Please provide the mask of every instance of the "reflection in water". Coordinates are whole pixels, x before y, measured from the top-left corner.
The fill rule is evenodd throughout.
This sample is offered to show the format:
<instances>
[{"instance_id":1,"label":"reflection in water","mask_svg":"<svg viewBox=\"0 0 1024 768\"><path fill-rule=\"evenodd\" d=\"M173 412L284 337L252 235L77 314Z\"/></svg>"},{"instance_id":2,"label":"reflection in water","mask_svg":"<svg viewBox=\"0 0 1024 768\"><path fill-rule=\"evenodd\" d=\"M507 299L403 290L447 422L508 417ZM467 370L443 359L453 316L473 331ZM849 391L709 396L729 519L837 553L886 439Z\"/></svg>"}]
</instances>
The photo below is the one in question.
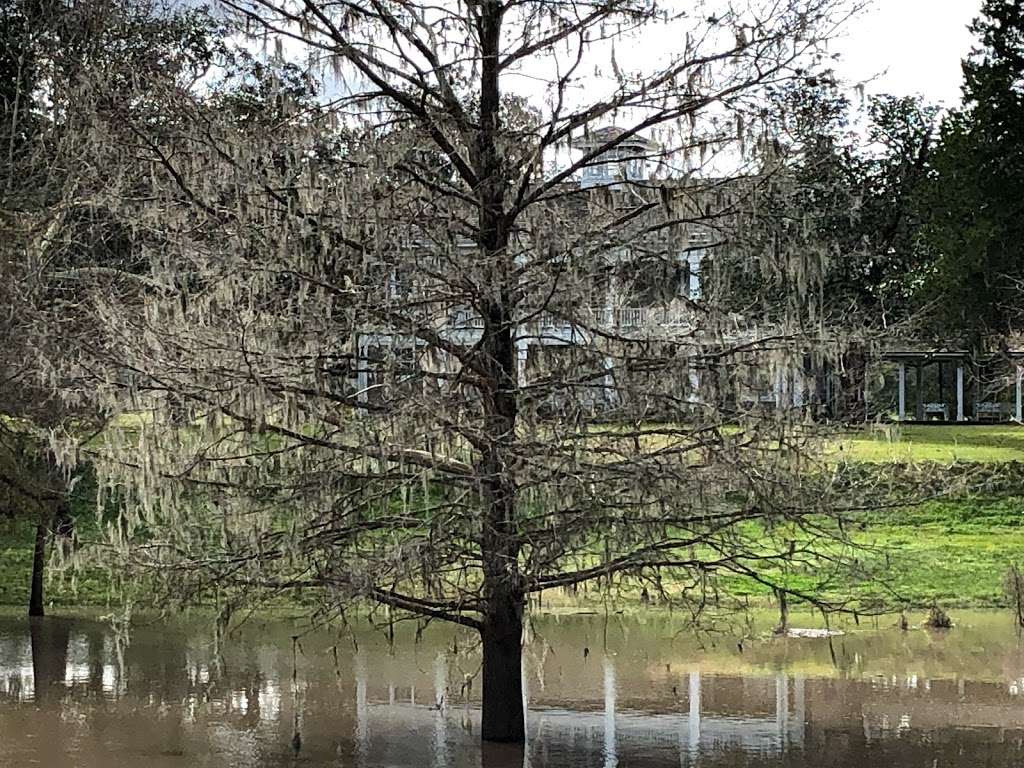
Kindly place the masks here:
<instances>
[{"instance_id":1,"label":"reflection in water","mask_svg":"<svg viewBox=\"0 0 1024 768\"><path fill-rule=\"evenodd\" d=\"M616 692L615 667L612 658L606 655L603 664L604 677L603 681L604 687L604 764L605 768L613 768L617 765L616 740L616 722L615 718Z\"/></svg>"},{"instance_id":2,"label":"reflection in water","mask_svg":"<svg viewBox=\"0 0 1024 768\"><path fill-rule=\"evenodd\" d=\"M445 768L449 763L447 747L448 743L447 733L448 711L448 694L447 689L448 673L447 654L439 651L434 661L434 687L435 703L433 753L433 765L437 768Z\"/></svg>"},{"instance_id":3,"label":"reflection in water","mask_svg":"<svg viewBox=\"0 0 1024 768\"><path fill-rule=\"evenodd\" d=\"M33 676L32 688L33 696L37 702L43 703L53 694L58 692L56 686L65 682L67 678L66 672L70 629L69 623L58 620L47 620L37 617L29 620L30 643L32 663L31 667Z\"/></svg>"},{"instance_id":4,"label":"reflection in water","mask_svg":"<svg viewBox=\"0 0 1024 768\"><path fill-rule=\"evenodd\" d=\"M776 723L778 734L778 742L772 745L776 750L783 746L788 728L788 678L782 673L778 673L775 678L776 703L775 706Z\"/></svg>"},{"instance_id":5,"label":"reflection in water","mask_svg":"<svg viewBox=\"0 0 1024 768\"><path fill-rule=\"evenodd\" d=\"M695 756L699 753L700 737L701 699L701 679L699 671L690 671L688 680L689 688L688 743L688 755Z\"/></svg>"},{"instance_id":6,"label":"reflection in water","mask_svg":"<svg viewBox=\"0 0 1024 768\"><path fill-rule=\"evenodd\" d=\"M356 653L354 664L355 692L355 727L356 765L365 765L370 746L370 730L367 691L367 668L365 654L361 650Z\"/></svg>"},{"instance_id":7,"label":"reflection in water","mask_svg":"<svg viewBox=\"0 0 1024 768\"><path fill-rule=\"evenodd\" d=\"M825 763L838 768L863 768L868 765L973 767L1018 765L1024 762L1024 707L1021 703L1024 657L1009 625L988 623L943 636L881 632L852 633L837 650L841 665L833 668L827 647L813 641L748 643L744 656L708 652L679 640L670 622L627 620L609 638L600 665L580 657L580 639L597 634L589 619L540 619L543 652L529 653L523 667L524 690L530 702L527 748L479 747L478 690L465 684L478 670L478 658L453 652L452 633L428 631L420 642L399 638L394 651L369 631L358 633L357 651L338 654L330 636L313 634L304 639L300 666L293 668L292 626L264 624L247 629L225 649L227 673L220 677L205 624L139 628L121 654L115 637L102 623L80 620L0 619L0 767L25 765L144 768L269 768L280 765L421 768L565 768L600 766L807 768ZM302 754L294 759L290 743L295 724L301 724Z\"/></svg>"}]
</instances>

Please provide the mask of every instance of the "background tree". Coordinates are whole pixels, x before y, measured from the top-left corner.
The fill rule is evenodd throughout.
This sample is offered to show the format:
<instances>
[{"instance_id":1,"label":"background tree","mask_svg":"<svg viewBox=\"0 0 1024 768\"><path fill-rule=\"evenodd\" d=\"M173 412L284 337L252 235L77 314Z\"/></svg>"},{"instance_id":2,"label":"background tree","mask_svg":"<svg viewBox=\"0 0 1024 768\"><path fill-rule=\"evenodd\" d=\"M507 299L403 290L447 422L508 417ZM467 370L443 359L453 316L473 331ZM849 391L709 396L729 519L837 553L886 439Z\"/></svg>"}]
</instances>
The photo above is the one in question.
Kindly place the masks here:
<instances>
[{"instance_id":1,"label":"background tree","mask_svg":"<svg viewBox=\"0 0 1024 768\"><path fill-rule=\"evenodd\" d=\"M40 104L47 77L57 19L46 3L18 2L5 5L2 11L4 44L0 59L0 103L3 109L0 136L4 149L0 217L4 234L0 266L0 331L5 342L0 352L0 495L7 520L30 520L36 527L29 605L30 616L44 615L44 567L47 541L56 527L68 532L69 510L64 475L47 451L45 429L59 424L63 412L52 390L38 379L31 349L39 335L32 330L35 275L45 257L47 231L36 216L48 203L47 194L55 192L60 183L48 187L51 172L43 166L49 128L48 116Z\"/></svg>"},{"instance_id":2,"label":"background tree","mask_svg":"<svg viewBox=\"0 0 1024 768\"><path fill-rule=\"evenodd\" d=\"M964 61L963 108L948 115L942 125L940 143L934 155L928 183L920 190L920 208L924 221L923 238L933 254L933 261L920 274L920 298L942 307L933 316L933 334L962 340L974 348L998 346L999 340L1016 330L1021 306L1019 286L1024 278L1021 202L1024 197L1024 8L1011 0L986 0L972 28L980 43Z\"/></svg>"},{"instance_id":3,"label":"background tree","mask_svg":"<svg viewBox=\"0 0 1024 768\"><path fill-rule=\"evenodd\" d=\"M193 84L210 62L217 39L209 16L197 11L168 15L134 4L92 2L73 4L19 0L2 8L4 44L0 57L0 142L3 146L0 203L0 329L5 342L0 352L0 482L8 518L33 520L36 530L29 613L43 615L43 569L47 542L55 532L70 536L71 491L85 469L73 475L57 465L51 433L86 440L104 424L104 414L84 398L66 398L56 391L54 375L80 340L97 328L81 277L114 283L140 271L128 248L129 230L105 208L97 192L107 184L107 171L91 147L103 139L91 130L90 119L114 112L144 120L149 91L171 77Z\"/></svg>"},{"instance_id":4,"label":"background tree","mask_svg":"<svg viewBox=\"0 0 1024 768\"><path fill-rule=\"evenodd\" d=\"M812 339L829 338L828 354L820 355L820 345L808 344L799 367L815 382L812 408L816 418L858 422L868 416L866 367L875 350L913 334L919 320L918 292L921 270L929 265L931 250L921 244L917 195L927 173L937 111L915 98L874 95L855 108L830 69L808 71L766 94L773 107L764 111L773 128L772 141L761 148L759 174L749 193L734 200L734 216L745 224L718 233L725 247L717 250L707 269L713 276L709 286L716 303L743 316L771 318L803 316L807 322L802 332ZM786 268L792 253L803 253L804 267ZM792 300L804 303L805 311L796 313Z\"/></svg>"},{"instance_id":5,"label":"background tree","mask_svg":"<svg viewBox=\"0 0 1024 768\"><path fill-rule=\"evenodd\" d=\"M870 98L868 112L867 147L863 161L865 178L862 211L858 217L859 235L867 245L866 287L873 300L868 302L869 307L884 312L888 323L911 320L921 308L914 301L922 270L931 262L931 252L920 236L922 216L917 196L929 173L939 122L939 109L915 97L884 95Z\"/></svg>"},{"instance_id":6,"label":"background tree","mask_svg":"<svg viewBox=\"0 0 1024 768\"><path fill-rule=\"evenodd\" d=\"M319 4L225 3L243 23L300 50L312 67L334 72L324 103L293 98L285 78L271 73L252 100L229 83L193 88L174 80L144 91L145 117L105 106L89 112L90 162L112 170L100 199L129 237L131 271L115 283L80 281L103 328L82 341L57 380L64 397L89 399L130 427L108 430L94 453L102 496L116 492L125 512L107 527L106 561L145 573L178 600L217 599L226 610L288 588L319 589L329 616L362 599L401 615L455 622L480 632L484 740L522 741L521 638L528 595L594 583L610 591L628 577L698 613L717 600L717 577L728 573L829 607L828 589L844 570L843 508L830 503L831 475L810 470L803 447L813 438L790 418L741 407L752 359L781 371L810 344L804 298L821 292L815 262L785 246L772 255L793 293L763 332L696 296L674 295L656 303L661 323L621 313L647 289L637 277L652 263L686 264L697 235L743 225L731 201L749 194L753 153L774 137L762 110L766 88L800 76L846 11L827 0L800 0L681 12L649 2L507 2ZM623 59L631 43L654 34L675 35L680 44L656 64ZM645 163L663 169L660 183L633 171ZM516 94L516 82L544 83Z\"/></svg>"},{"instance_id":7,"label":"background tree","mask_svg":"<svg viewBox=\"0 0 1024 768\"><path fill-rule=\"evenodd\" d=\"M731 236L776 241L788 237L804 241L800 247L821 251L821 316L833 326L852 325L887 326L909 319L920 307L914 304L921 271L930 264L930 250L921 244L917 194L930 168L929 159L937 124L937 109L913 97L871 96L856 110L830 69L796 79L771 93L776 142L764 164L763 179L755 204L745 215L758 224ZM787 276L766 257L759 261L760 270L742 270L737 262L751 249L747 248L714 262L718 291L738 311L745 311L752 299L777 305L791 290L778 282ZM778 285L775 292L764 290L765 283ZM855 314L857 323L846 322Z\"/></svg>"}]
</instances>

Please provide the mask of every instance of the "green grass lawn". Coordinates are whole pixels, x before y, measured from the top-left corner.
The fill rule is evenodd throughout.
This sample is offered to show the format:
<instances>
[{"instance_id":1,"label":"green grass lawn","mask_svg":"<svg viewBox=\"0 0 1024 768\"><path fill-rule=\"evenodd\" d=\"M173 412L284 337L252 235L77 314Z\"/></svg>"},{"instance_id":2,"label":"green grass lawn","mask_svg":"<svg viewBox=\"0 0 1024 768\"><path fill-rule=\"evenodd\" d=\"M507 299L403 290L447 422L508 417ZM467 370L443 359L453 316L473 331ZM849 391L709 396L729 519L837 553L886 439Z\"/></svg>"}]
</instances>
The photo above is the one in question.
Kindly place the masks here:
<instances>
[{"instance_id":1,"label":"green grass lawn","mask_svg":"<svg viewBox=\"0 0 1024 768\"><path fill-rule=\"evenodd\" d=\"M0 521L0 605L28 606L35 530L33 525L24 521ZM56 575L50 574L44 589L45 600L49 604L62 607L107 605L110 598L106 573L98 568L90 568L76 574Z\"/></svg>"},{"instance_id":2,"label":"green grass lawn","mask_svg":"<svg viewBox=\"0 0 1024 768\"><path fill-rule=\"evenodd\" d=\"M865 528L854 535L855 540L864 544L863 561L881 574L881 580L844 585L843 591L866 606L880 601L888 606L922 609L937 603L947 608L1000 606L1004 603L1002 581L1011 563L1024 567L1024 495L1011 497L971 498L929 502L918 507L872 514L865 519ZM0 528L0 605L27 605L31 564L32 530L28 525L5 525ZM69 579L49 579L46 601L58 606L107 605L109 598L104 572L96 570L79 576L73 584ZM725 579L731 594L765 602L772 597L764 587L737 576ZM802 586L799 575L789 581L793 587ZM626 604L631 590L624 590Z\"/></svg>"},{"instance_id":3,"label":"green grass lawn","mask_svg":"<svg viewBox=\"0 0 1024 768\"><path fill-rule=\"evenodd\" d=\"M889 552L884 575L899 596L912 606L925 607L934 602L944 606L992 606L1004 604L1003 580L1011 563L1024 568L1024 498L1017 498L936 503L902 513L902 519L879 522L857 537L867 543L879 546ZM863 584L854 591L869 599L872 595L892 599L879 584Z\"/></svg>"},{"instance_id":4,"label":"green grass lawn","mask_svg":"<svg viewBox=\"0 0 1024 768\"><path fill-rule=\"evenodd\" d=\"M870 462L874 463L896 461L930 462L950 463L954 461L991 463L995 462L1024 461L1024 427L1013 425L981 426L921 425L893 425L891 442L885 434L866 430L853 433L837 442L830 449L832 455L851 461Z\"/></svg>"},{"instance_id":5,"label":"green grass lawn","mask_svg":"<svg viewBox=\"0 0 1024 768\"><path fill-rule=\"evenodd\" d=\"M1004 577L1012 564L1024 569L1024 496L988 498L968 498L928 502L916 507L869 514L863 521L863 528L852 534L853 540L864 547L855 554L866 571L870 571L874 577L845 583L832 591L832 598L853 598L863 607L883 605L890 609L924 609L936 604L945 607L996 607L1006 604L1003 588ZM731 593L758 599L771 597L769 591L761 585L739 577L727 579ZM787 576L787 583L794 588L812 589L816 581L812 574L795 574Z\"/></svg>"},{"instance_id":6,"label":"green grass lawn","mask_svg":"<svg viewBox=\"0 0 1024 768\"><path fill-rule=\"evenodd\" d=\"M864 545L863 560L881 574L881 580L846 585L850 595L868 604L879 599L889 605L924 608L934 603L949 607L992 606L1003 604L1003 578L1011 563L1024 567L1024 484L995 496L974 495L940 501L933 501L911 508L873 513L864 518L864 528L853 535L856 541ZM855 433L836 443L831 450L834 457L848 461L877 463L892 462L1024 462L1024 426L933 426L913 425L898 428L891 441L864 431ZM0 522L0 605L27 605L32 551L33 529L24 523ZM105 604L109 597L103 573L97 570L69 579L49 579L46 600L60 606ZM768 598L765 588L737 577L729 579L730 590L743 597Z\"/></svg>"},{"instance_id":7,"label":"green grass lawn","mask_svg":"<svg viewBox=\"0 0 1024 768\"><path fill-rule=\"evenodd\" d=\"M0 522L0 605L28 605L29 587L33 551L30 527L22 523Z\"/></svg>"}]
</instances>

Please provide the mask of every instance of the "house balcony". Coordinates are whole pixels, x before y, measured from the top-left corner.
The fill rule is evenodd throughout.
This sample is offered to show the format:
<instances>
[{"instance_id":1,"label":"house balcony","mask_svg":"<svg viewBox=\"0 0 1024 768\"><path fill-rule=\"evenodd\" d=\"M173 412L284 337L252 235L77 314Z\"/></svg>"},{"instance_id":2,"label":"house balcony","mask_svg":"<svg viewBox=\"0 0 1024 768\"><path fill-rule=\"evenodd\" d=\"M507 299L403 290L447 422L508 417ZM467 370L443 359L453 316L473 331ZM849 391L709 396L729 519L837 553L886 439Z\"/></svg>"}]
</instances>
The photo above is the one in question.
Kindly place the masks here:
<instances>
[{"instance_id":1,"label":"house balcony","mask_svg":"<svg viewBox=\"0 0 1024 768\"><path fill-rule=\"evenodd\" d=\"M584 310L575 318L566 318L551 312L543 312L520 324L517 335L528 343L553 344L585 344L596 334L618 335L627 336L643 332L655 335L673 335L690 329L692 318L686 310L676 307L592 307ZM478 342L484 329L484 319L475 313L465 310L455 310L449 314L442 332L447 338L456 343L470 345Z\"/></svg>"},{"instance_id":2,"label":"house balcony","mask_svg":"<svg viewBox=\"0 0 1024 768\"><path fill-rule=\"evenodd\" d=\"M626 331L630 332L645 329L655 330L661 328L670 329L689 328L691 319L690 313L677 307L593 307L582 312L578 320L574 321L549 313L543 313L535 324L540 330L557 329L568 329L575 325L582 329L596 330L605 332Z\"/></svg>"}]
</instances>

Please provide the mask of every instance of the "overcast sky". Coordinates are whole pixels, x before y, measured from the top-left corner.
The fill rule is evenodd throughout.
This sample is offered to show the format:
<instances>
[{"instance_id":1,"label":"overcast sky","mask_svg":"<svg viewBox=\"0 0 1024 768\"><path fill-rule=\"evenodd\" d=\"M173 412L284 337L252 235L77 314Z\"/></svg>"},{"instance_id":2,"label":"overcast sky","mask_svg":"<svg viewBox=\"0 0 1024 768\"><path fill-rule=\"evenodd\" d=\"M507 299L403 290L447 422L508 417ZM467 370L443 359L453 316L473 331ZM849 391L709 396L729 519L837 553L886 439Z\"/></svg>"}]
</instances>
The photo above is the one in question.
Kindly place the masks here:
<instances>
[{"instance_id":1,"label":"overcast sky","mask_svg":"<svg viewBox=\"0 0 1024 768\"><path fill-rule=\"evenodd\" d=\"M832 52L841 54L841 59L836 66L839 76L852 85L864 81L867 93L891 93L897 95L922 95L928 101L950 107L959 104L962 80L961 61L976 42L967 27L980 11L983 0L867 0L872 4L857 16L847 21L843 33L831 46ZM620 46L619 57L622 62L634 57L643 62L666 50L639 47L632 50ZM209 2L213 0L177 0L187 4Z\"/></svg>"},{"instance_id":2,"label":"overcast sky","mask_svg":"<svg viewBox=\"0 0 1024 768\"><path fill-rule=\"evenodd\" d=\"M920 93L928 100L952 107L959 102L962 77L960 62L973 45L974 39L966 27L980 11L982 0L874 0L874 5L849 23L846 35L836 43L834 50L842 54L844 61L838 68L841 75L855 82L880 74L877 80L867 85L868 92L884 92L902 95Z\"/></svg>"}]
</instances>

